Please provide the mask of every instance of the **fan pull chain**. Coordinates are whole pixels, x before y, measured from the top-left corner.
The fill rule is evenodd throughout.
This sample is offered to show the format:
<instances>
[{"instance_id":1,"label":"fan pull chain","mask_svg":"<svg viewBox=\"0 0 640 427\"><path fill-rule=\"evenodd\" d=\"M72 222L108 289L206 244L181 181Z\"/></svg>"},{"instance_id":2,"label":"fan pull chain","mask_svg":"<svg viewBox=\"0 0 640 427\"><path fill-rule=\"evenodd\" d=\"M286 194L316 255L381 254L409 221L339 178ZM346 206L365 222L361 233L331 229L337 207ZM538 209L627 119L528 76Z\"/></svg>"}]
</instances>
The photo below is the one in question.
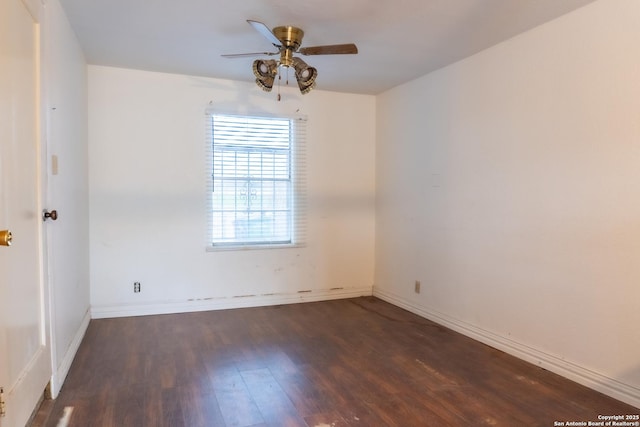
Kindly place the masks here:
<instances>
[{"instance_id":1,"label":"fan pull chain","mask_svg":"<svg viewBox=\"0 0 640 427\"><path fill-rule=\"evenodd\" d=\"M281 74L279 70L278 72L278 86L277 101L281 101L280 87L281 79Z\"/></svg>"}]
</instances>

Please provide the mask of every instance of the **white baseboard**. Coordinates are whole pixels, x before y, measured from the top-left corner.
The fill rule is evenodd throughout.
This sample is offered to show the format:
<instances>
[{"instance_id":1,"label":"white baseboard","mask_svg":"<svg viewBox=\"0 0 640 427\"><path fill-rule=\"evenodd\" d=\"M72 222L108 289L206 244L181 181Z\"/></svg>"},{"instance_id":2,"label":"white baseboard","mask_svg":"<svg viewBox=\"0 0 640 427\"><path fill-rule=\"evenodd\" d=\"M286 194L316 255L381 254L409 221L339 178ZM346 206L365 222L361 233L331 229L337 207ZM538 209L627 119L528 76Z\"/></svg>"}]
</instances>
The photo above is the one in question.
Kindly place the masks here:
<instances>
[{"instance_id":1,"label":"white baseboard","mask_svg":"<svg viewBox=\"0 0 640 427\"><path fill-rule=\"evenodd\" d=\"M372 287L325 289L287 293L214 298L198 299L183 301L172 301L142 304L106 305L91 307L91 317L95 319L179 313L228 309L310 302L337 299L341 299L372 295Z\"/></svg>"},{"instance_id":2,"label":"white baseboard","mask_svg":"<svg viewBox=\"0 0 640 427\"><path fill-rule=\"evenodd\" d=\"M79 327L58 367L54 372L51 381L51 392L52 398L56 398L64 383L80 345L88 327L91 317L91 313L88 309L83 318Z\"/></svg>"},{"instance_id":3,"label":"white baseboard","mask_svg":"<svg viewBox=\"0 0 640 427\"><path fill-rule=\"evenodd\" d=\"M549 354L529 346L462 321L417 305L406 299L391 292L374 287L372 295L469 337L562 376L597 391L634 406L640 408L640 389L608 377L578 365Z\"/></svg>"}]
</instances>

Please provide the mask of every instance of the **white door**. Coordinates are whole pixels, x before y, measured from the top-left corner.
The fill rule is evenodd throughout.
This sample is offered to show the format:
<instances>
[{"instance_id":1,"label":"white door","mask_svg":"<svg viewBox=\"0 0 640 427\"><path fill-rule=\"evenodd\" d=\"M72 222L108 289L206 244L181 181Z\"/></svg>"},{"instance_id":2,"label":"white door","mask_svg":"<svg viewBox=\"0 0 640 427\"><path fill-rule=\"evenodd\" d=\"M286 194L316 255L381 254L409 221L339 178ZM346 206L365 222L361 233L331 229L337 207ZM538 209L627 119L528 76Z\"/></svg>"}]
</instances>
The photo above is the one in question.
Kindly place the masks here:
<instances>
[{"instance_id":1,"label":"white door","mask_svg":"<svg viewBox=\"0 0 640 427\"><path fill-rule=\"evenodd\" d=\"M21 0L0 0L0 230L11 230L13 239L11 246L0 246L0 386L3 392L4 415L0 417L0 427L21 427L26 423L51 376L51 355L47 344L45 324L45 296L42 250L42 226L39 183L39 107L39 29L37 21Z\"/></svg>"}]
</instances>

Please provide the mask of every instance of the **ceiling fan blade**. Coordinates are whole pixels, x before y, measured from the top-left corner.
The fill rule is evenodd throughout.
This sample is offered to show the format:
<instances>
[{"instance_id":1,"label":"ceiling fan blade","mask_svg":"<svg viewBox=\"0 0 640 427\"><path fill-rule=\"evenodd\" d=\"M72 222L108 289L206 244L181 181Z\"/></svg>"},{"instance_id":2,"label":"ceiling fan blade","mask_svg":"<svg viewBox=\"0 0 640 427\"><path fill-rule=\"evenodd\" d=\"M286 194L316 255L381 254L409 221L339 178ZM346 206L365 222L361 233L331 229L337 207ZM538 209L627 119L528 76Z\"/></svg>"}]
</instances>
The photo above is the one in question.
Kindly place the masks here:
<instances>
[{"instance_id":1,"label":"ceiling fan blade","mask_svg":"<svg viewBox=\"0 0 640 427\"><path fill-rule=\"evenodd\" d=\"M349 44L330 45L318 46L306 47L300 48L297 52L304 55L316 55L339 54L357 54L358 52L357 46L351 43Z\"/></svg>"},{"instance_id":2,"label":"ceiling fan blade","mask_svg":"<svg viewBox=\"0 0 640 427\"><path fill-rule=\"evenodd\" d=\"M254 53L250 53L228 54L222 54L221 56L225 58L231 58L229 59L247 57L260 56L264 55L265 56L271 56L280 54L277 52L256 52Z\"/></svg>"},{"instance_id":3,"label":"ceiling fan blade","mask_svg":"<svg viewBox=\"0 0 640 427\"><path fill-rule=\"evenodd\" d=\"M281 42L265 24L259 21L247 20L248 23L257 31L271 43L275 46L279 48L283 45Z\"/></svg>"}]
</instances>

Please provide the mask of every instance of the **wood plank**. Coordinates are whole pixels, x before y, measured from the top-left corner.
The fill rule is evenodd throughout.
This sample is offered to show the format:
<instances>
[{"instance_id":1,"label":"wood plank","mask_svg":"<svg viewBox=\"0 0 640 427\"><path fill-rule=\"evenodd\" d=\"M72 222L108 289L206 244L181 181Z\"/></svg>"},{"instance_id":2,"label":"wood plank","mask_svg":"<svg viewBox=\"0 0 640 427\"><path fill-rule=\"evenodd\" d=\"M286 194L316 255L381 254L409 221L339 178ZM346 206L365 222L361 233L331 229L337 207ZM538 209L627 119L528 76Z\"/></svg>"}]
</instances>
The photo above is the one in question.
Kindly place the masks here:
<instances>
[{"instance_id":1,"label":"wood plank","mask_svg":"<svg viewBox=\"0 0 640 427\"><path fill-rule=\"evenodd\" d=\"M227 426L235 426L242 427L255 425L265 422L245 383L240 373L234 364L214 371L209 373L211 379L214 392L223 418Z\"/></svg>"}]
</instances>

